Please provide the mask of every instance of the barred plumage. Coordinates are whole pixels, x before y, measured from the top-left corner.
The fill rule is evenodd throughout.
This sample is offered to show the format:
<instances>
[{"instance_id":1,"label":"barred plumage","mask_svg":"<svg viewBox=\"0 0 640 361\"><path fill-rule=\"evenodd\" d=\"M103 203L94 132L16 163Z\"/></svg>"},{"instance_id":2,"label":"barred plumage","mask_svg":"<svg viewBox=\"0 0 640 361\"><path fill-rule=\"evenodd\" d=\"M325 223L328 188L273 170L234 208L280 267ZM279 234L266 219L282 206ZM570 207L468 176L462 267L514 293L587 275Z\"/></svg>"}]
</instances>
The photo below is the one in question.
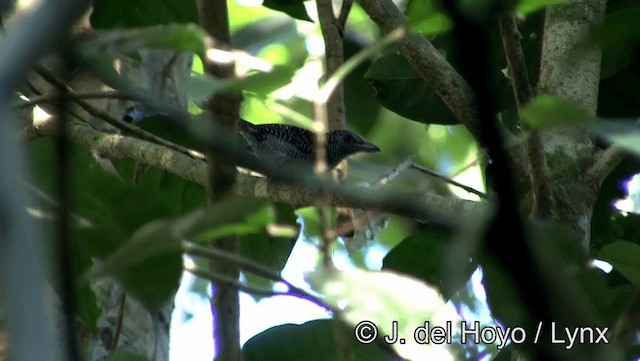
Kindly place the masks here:
<instances>
[{"instance_id":1,"label":"barred plumage","mask_svg":"<svg viewBox=\"0 0 640 361\"><path fill-rule=\"evenodd\" d=\"M239 127L241 133L248 142L254 154L265 163L273 167L284 166L306 168L311 168L315 160L314 141L314 135L309 131L295 126L280 124L273 124L255 125L241 119ZM338 130L328 133L326 146L327 164L330 170L345 158L356 153L365 152L379 152L380 149L352 131L346 130Z\"/></svg>"}]
</instances>

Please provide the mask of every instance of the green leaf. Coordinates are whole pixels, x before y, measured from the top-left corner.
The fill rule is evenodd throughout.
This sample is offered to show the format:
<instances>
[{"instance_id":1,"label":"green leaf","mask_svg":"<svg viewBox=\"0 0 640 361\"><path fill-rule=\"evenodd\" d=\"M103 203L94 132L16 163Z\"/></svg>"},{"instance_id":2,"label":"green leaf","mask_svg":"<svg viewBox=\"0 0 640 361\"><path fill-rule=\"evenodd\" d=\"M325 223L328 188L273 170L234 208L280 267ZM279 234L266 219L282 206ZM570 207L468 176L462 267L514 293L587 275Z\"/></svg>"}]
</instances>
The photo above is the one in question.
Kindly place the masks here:
<instances>
[{"instance_id":1,"label":"green leaf","mask_svg":"<svg viewBox=\"0 0 640 361\"><path fill-rule=\"evenodd\" d=\"M119 270L114 273L115 278L121 283L123 287L150 310L159 310L169 302L171 302L179 286L180 280L182 273L182 253L179 251L169 251L159 252L151 256L141 259L139 263L131 265L125 269Z\"/></svg>"},{"instance_id":2,"label":"green leaf","mask_svg":"<svg viewBox=\"0 0 640 361\"><path fill-rule=\"evenodd\" d=\"M374 62L365 75L365 79L375 88L377 99L384 107L406 118L427 124L457 124L458 122L449 109L436 94L415 71L402 55L390 54L383 56Z\"/></svg>"},{"instance_id":3,"label":"green leaf","mask_svg":"<svg viewBox=\"0 0 640 361\"><path fill-rule=\"evenodd\" d=\"M283 12L296 19L307 21L312 21L312 20L307 13L304 3L305 0L264 0L262 5L273 10L279 11Z\"/></svg>"},{"instance_id":4,"label":"green leaf","mask_svg":"<svg viewBox=\"0 0 640 361\"><path fill-rule=\"evenodd\" d=\"M450 268L445 266L451 241L451 236L449 232L433 229L426 229L415 233L406 238L386 255L383 261L383 269L396 271L410 275L438 287L444 299L450 299L453 294L468 281L477 266L475 263L469 262L467 266L463 267L462 274L455 277L449 274Z\"/></svg>"},{"instance_id":5,"label":"green leaf","mask_svg":"<svg viewBox=\"0 0 640 361\"><path fill-rule=\"evenodd\" d=\"M205 33L200 27L192 24L173 24L169 25L161 25L120 30L102 31L96 33L96 37L86 42L81 43L80 52L86 56L100 57L109 52L114 53L134 54L141 49L148 48L192 52L196 54L204 54L206 47L204 43Z\"/></svg>"},{"instance_id":6,"label":"green leaf","mask_svg":"<svg viewBox=\"0 0 640 361\"><path fill-rule=\"evenodd\" d=\"M351 361L389 361L397 359L392 352L383 349L376 344L364 344L357 341L353 334L354 330L343 325L335 325L336 320L313 320L300 325L290 324L279 325L268 329L248 340L243 347L244 361L276 361L280 360L297 361L340 361L344 360L335 341L337 337L333 334L338 330L342 333L338 336L346 341Z\"/></svg>"},{"instance_id":7,"label":"green leaf","mask_svg":"<svg viewBox=\"0 0 640 361\"><path fill-rule=\"evenodd\" d=\"M182 268L181 247L180 240L203 239L203 234L207 234L207 241L231 235L256 232L264 228L272 219L272 213L266 201L259 201L250 198L236 197L207 208L195 211L174 220L155 219L136 230L133 236L91 269L87 276L93 278L111 274L122 283L124 287L150 309L157 309L170 299L177 289Z\"/></svg>"},{"instance_id":8,"label":"green leaf","mask_svg":"<svg viewBox=\"0 0 640 361\"><path fill-rule=\"evenodd\" d=\"M522 120L526 122L531 126L535 128L546 128L554 126L578 125L582 125L595 122L596 119L574 103L556 96L543 94L536 97L522 110L521 115Z\"/></svg>"},{"instance_id":9,"label":"green leaf","mask_svg":"<svg viewBox=\"0 0 640 361\"><path fill-rule=\"evenodd\" d=\"M440 1L432 0L414 0L410 2L405 13L408 19L408 23L409 29L420 32L426 36L432 36L449 30L452 28L453 24L444 12L440 11Z\"/></svg>"},{"instance_id":10,"label":"green leaf","mask_svg":"<svg viewBox=\"0 0 640 361\"><path fill-rule=\"evenodd\" d=\"M242 90L249 91L266 96L270 93L290 83L292 78L296 71L294 67L279 65L275 65L271 71L267 72L254 72L248 75L246 78L240 79L230 83L227 89L230 90Z\"/></svg>"},{"instance_id":11,"label":"green leaf","mask_svg":"<svg viewBox=\"0 0 640 361\"><path fill-rule=\"evenodd\" d=\"M256 263L269 268L275 272L280 273L284 267L299 235L300 228L296 223L296 216L293 209L290 205L282 203L274 203L276 214L274 223L286 227L290 227L288 232L280 232L280 234L275 234L264 232L259 232L248 234L241 238L240 247L240 254L244 257L251 260ZM271 286L273 282L264 279L256 276L248 272L246 275L248 283L259 288L267 288Z\"/></svg>"},{"instance_id":12,"label":"green leaf","mask_svg":"<svg viewBox=\"0 0 640 361\"><path fill-rule=\"evenodd\" d=\"M619 272L635 285L640 287L640 245L626 241L617 241L602 248L598 255L598 257L610 263L617 272Z\"/></svg>"},{"instance_id":13,"label":"green leaf","mask_svg":"<svg viewBox=\"0 0 640 361\"><path fill-rule=\"evenodd\" d=\"M343 83L346 115L350 128L365 136L376 124L375 119L377 119L382 108L379 104L371 90L371 85L364 79L364 75L373 62L370 60L366 60L347 75ZM344 39L344 49L345 59L348 59L365 48L362 44L349 37Z\"/></svg>"},{"instance_id":14,"label":"green leaf","mask_svg":"<svg viewBox=\"0 0 640 361\"><path fill-rule=\"evenodd\" d=\"M551 6L563 4L567 2L567 0L521 0L517 7L517 12L521 13L525 15L542 9L548 6Z\"/></svg>"},{"instance_id":15,"label":"green leaf","mask_svg":"<svg viewBox=\"0 0 640 361\"><path fill-rule=\"evenodd\" d=\"M198 14L195 0L94 0L92 11L90 18L91 26L96 29L113 28L121 28L147 26L174 23L198 23Z\"/></svg>"},{"instance_id":16,"label":"green leaf","mask_svg":"<svg viewBox=\"0 0 640 361\"><path fill-rule=\"evenodd\" d=\"M324 296L324 301L333 307L341 310L340 314L347 323L354 326L365 320L373 322L377 326L380 333L390 335L396 334L405 340L405 344L401 341L393 345L394 349L404 358L425 360L432 359L443 360L451 357L444 348L431 345L418 344L413 338L416 327L423 326L426 321L435 324L444 321L445 304L437 290L414 278L387 271L376 272L359 270L339 271L332 269L321 269L306 275L313 288ZM397 321L397 333L393 330L394 321Z\"/></svg>"}]
</instances>

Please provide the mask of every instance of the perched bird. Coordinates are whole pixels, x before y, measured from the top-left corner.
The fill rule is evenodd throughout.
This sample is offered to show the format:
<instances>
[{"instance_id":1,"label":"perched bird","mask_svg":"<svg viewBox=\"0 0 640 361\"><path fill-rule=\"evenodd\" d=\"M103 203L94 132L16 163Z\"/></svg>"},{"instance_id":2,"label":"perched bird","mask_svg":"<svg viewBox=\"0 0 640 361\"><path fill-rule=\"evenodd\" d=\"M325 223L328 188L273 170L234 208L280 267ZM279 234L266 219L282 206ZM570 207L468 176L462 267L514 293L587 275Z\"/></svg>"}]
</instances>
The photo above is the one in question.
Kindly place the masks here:
<instances>
[{"instance_id":1,"label":"perched bird","mask_svg":"<svg viewBox=\"0 0 640 361\"><path fill-rule=\"evenodd\" d=\"M311 169L315 160L314 134L307 130L295 126L280 124L272 124L256 125L241 119L239 126L240 132L249 144L254 155L266 164L272 167L287 166ZM332 169L345 158L351 155L362 152L371 153L381 151L377 146L368 142L360 136L350 130L335 130L327 134L326 143L326 159L328 168Z\"/></svg>"}]
</instances>

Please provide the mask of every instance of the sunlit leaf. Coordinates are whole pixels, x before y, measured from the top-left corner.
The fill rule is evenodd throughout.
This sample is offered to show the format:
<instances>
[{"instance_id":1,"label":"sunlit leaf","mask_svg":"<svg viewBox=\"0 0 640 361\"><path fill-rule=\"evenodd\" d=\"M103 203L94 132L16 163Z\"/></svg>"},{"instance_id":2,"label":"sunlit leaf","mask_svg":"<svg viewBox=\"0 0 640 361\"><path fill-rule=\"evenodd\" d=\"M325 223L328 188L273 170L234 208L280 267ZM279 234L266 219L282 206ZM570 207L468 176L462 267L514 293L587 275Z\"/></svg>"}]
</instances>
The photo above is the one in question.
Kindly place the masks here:
<instances>
[{"instance_id":1,"label":"sunlit leaf","mask_svg":"<svg viewBox=\"0 0 640 361\"><path fill-rule=\"evenodd\" d=\"M198 54L203 54L205 50L204 39L205 34L203 30L197 26L190 24L173 24L169 25L161 25L131 29L115 30L97 32L94 38L89 41L81 43L80 51L87 56L95 56L99 57L108 52L118 52L126 54L132 54L143 48L168 49L171 50L192 52Z\"/></svg>"},{"instance_id":2,"label":"sunlit leaf","mask_svg":"<svg viewBox=\"0 0 640 361\"><path fill-rule=\"evenodd\" d=\"M408 19L408 25L411 30L418 31L427 36L431 36L443 32L450 30L453 24L450 19L446 16L444 12L440 11L438 1L430 0L414 0L410 2L405 13Z\"/></svg>"},{"instance_id":3,"label":"sunlit leaf","mask_svg":"<svg viewBox=\"0 0 640 361\"><path fill-rule=\"evenodd\" d=\"M565 99L555 96L545 94L536 97L522 110L521 115L522 120L526 122L531 126L535 128L546 128L554 126L584 125L595 121L595 118L577 105Z\"/></svg>"},{"instance_id":4,"label":"sunlit leaf","mask_svg":"<svg viewBox=\"0 0 640 361\"><path fill-rule=\"evenodd\" d=\"M402 356L410 359L423 360L431 359L444 360L452 359L450 354L443 348L431 345L421 345L414 341L414 330L428 321L432 324L444 325L445 310L444 303L437 290L413 278L386 271L377 272L358 270L343 271L321 269L306 275L312 287L324 296L324 300L332 306L341 310L341 316L354 327L364 321L369 321L376 325L380 332L387 335L397 335L406 341L393 344L394 349ZM393 330L397 324L397 333Z\"/></svg>"},{"instance_id":5,"label":"sunlit leaf","mask_svg":"<svg viewBox=\"0 0 640 361\"><path fill-rule=\"evenodd\" d=\"M567 2L567 0L521 0L517 7L517 11L525 15L542 9L548 6L552 6L562 4Z\"/></svg>"}]
</instances>

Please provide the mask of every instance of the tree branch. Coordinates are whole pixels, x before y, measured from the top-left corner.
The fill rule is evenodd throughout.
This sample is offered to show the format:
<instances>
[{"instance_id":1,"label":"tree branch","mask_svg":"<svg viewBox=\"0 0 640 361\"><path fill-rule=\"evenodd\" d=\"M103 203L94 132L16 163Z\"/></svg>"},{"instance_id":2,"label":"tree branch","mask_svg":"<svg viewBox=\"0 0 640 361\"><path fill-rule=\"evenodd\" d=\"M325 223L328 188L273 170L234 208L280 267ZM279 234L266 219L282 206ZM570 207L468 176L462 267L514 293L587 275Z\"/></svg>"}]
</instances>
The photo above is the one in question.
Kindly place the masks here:
<instances>
[{"instance_id":1,"label":"tree branch","mask_svg":"<svg viewBox=\"0 0 640 361\"><path fill-rule=\"evenodd\" d=\"M422 34L409 34L396 43L398 50L407 60L421 77L432 87L461 123L469 130L476 140L480 141L480 136L475 96L470 86L429 41ZM405 16L391 0L359 0L362 7L386 35L399 27L406 27L407 20Z\"/></svg>"},{"instance_id":2,"label":"tree branch","mask_svg":"<svg viewBox=\"0 0 640 361\"><path fill-rule=\"evenodd\" d=\"M318 0L316 2L320 26L324 41L325 47L325 78L331 77L342 65L344 61L343 38L345 23L353 1L347 0L343 1L338 20L333 10L333 5L331 0ZM327 110L328 126L328 130L345 129L346 125L344 103L344 95L342 86L337 86L328 100L326 104Z\"/></svg>"},{"instance_id":3,"label":"tree branch","mask_svg":"<svg viewBox=\"0 0 640 361\"><path fill-rule=\"evenodd\" d=\"M199 152L186 148L150 133L140 128L115 117L109 113L92 105L78 97L76 93L67 85L48 70L41 66L36 66L35 72L54 87L67 90L70 96L81 108L85 110L88 114L103 120L109 124L120 130L125 134L129 134L141 139L167 147L197 159L205 159L204 155ZM120 92L121 96L125 96L126 92ZM126 96L130 99L133 96L129 94ZM30 135L25 133L28 140Z\"/></svg>"},{"instance_id":4,"label":"tree branch","mask_svg":"<svg viewBox=\"0 0 640 361\"><path fill-rule=\"evenodd\" d=\"M240 174L235 185L235 193L242 195L249 195L274 201L287 203L297 207L313 205L321 191L326 193L328 205L335 206L342 206L372 210L397 214L421 221L427 221L440 226L456 228L462 226L456 221L462 217L471 217L490 210L491 206L490 202L477 202L417 192L399 192L389 188L377 188L373 190L347 184L336 185L331 182L321 182L316 178L302 177L287 179L291 182L295 181L300 185L289 185L266 178ZM99 152L108 158L119 159L132 159L172 173L194 183L202 185L206 184L206 165L204 161L192 158L163 146L138 139L117 134L107 134L96 130L86 123L73 121L69 123L68 136L75 142L86 149ZM51 136L55 131L55 119L50 119L37 122L23 131L40 136ZM221 151L231 151L231 149L222 147Z\"/></svg>"},{"instance_id":5,"label":"tree branch","mask_svg":"<svg viewBox=\"0 0 640 361\"><path fill-rule=\"evenodd\" d=\"M625 149L615 146L611 146L604 151L598 156L595 164L589 169L588 173L599 187L607 177L615 168L628 154Z\"/></svg>"},{"instance_id":6,"label":"tree branch","mask_svg":"<svg viewBox=\"0 0 640 361\"><path fill-rule=\"evenodd\" d=\"M528 159L528 173L530 178L533 197L533 214L545 218L550 216L553 208L553 201L551 191L551 181L545 152L540 133L536 130L525 126L526 147ZM519 114L525 104L530 102L533 93L531 88L520 40L520 35L518 31L515 19L511 14L498 18L499 26L504 50L509 70L509 74Z\"/></svg>"}]
</instances>

